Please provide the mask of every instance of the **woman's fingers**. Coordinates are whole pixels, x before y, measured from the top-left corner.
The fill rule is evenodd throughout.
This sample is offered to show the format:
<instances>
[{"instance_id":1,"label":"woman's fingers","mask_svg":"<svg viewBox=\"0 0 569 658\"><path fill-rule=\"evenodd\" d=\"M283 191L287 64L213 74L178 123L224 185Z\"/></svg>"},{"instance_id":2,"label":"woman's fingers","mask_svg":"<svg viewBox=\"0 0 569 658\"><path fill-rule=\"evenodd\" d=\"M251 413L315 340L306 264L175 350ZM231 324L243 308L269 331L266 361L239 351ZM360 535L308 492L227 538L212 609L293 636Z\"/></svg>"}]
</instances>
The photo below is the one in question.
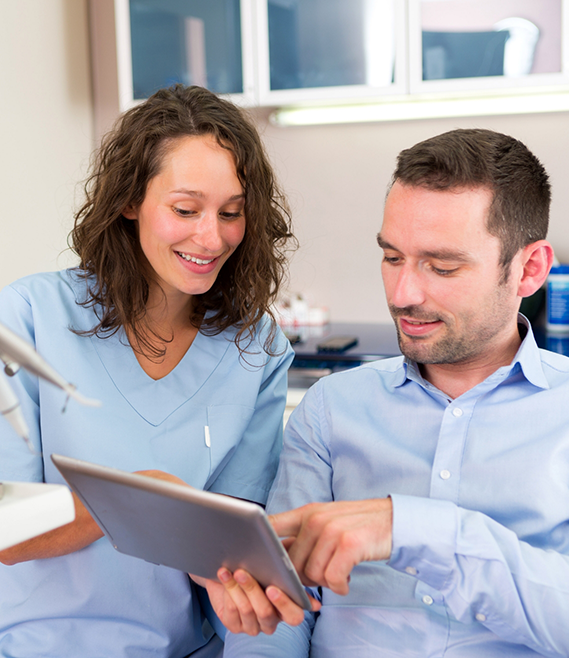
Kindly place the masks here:
<instances>
[{"instance_id":1,"label":"woman's fingers","mask_svg":"<svg viewBox=\"0 0 569 658\"><path fill-rule=\"evenodd\" d=\"M303 610L278 588L271 586L265 592L258 582L244 570L238 569L234 574L223 568L218 571L218 577L225 589L224 612L226 618L232 625L231 632L242 632L252 635L256 635L260 632L271 635L276 629L278 624L282 621L292 625L299 625L305 616ZM315 609L319 606L318 602L314 601ZM225 619L220 617L224 623Z\"/></svg>"}]
</instances>

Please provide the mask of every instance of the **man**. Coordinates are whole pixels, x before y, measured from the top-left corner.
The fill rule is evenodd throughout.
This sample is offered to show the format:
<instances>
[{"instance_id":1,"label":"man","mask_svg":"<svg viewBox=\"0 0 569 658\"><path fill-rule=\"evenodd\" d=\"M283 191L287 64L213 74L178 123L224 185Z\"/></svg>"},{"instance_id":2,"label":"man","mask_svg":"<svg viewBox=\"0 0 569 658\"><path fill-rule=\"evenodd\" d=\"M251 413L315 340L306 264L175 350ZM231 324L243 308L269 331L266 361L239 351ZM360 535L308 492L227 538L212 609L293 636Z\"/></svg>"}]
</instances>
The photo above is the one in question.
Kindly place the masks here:
<instances>
[{"instance_id":1,"label":"man","mask_svg":"<svg viewBox=\"0 0 569 658\"><path fill-rule=\"evenodd\" d=\"M321 593L322 607L295 626L279 624L274 635L228 635L224 656L307 656L332 658L390 656L444 657L569 656L569 358L538 350L528 322L518 312L520 301L542 287L552 263L553 251L546 238L550 198L549 178L538 160L517 139L485 130L456 130L423 142L400 153L377 242L383 251L382 271L389 308L397 328L402 357L377 362L325 378L310 389L288 423L281 462L268 504L278 534L286 537L291 557L304 582ZM269 587L265 595L246 573L219 572L225 587L221 616L233 631L273 633L278 617L295 625L299 612L283 593ZM215 603L220 590L209 587Z\"/></svg>"}]
</instances>

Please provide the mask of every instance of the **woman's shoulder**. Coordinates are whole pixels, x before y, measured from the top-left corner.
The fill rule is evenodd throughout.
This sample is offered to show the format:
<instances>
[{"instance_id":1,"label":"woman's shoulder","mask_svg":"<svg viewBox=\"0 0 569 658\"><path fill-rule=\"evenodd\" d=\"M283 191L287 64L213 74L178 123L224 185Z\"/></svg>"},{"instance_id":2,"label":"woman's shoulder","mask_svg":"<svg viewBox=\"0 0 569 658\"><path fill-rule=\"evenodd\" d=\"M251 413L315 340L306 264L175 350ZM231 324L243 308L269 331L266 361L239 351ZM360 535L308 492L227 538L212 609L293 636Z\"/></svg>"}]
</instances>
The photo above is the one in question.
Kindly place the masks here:
<instances>
[{"instance_id":1,"label":"woman's shoulder","mask_svg":"<svg viewBox=\"0 0 569 658\"><path fill-rule=\"evenodd\" d=\"M287 350L290 346L290 342L276 321L266 312L257 323L252 328L252 334L245 334L243 340L246 345L247 340L259 347L264 351L270 354L278 354Z\"/></svg>"},{"instance_id":2,"label":"woman's shoulder","mask_svg":"<svg viewBox=\"0 0 569 658\"><path fill-rule=\"evenodd\" d=\"M289 363L292 359L293 351L290 343L279 326L269 314L264 314L258 322L240 335L238 326L232 326L215 335L205 333L206 337L225 344L229 342L231 346L230 350L251 366L265 366L276 358L278 362L285 361Z\"/></svg>"},{"instance_id":3,"label":"woman's shoulder","mask_svg":"<svg viewBox=\"0 0 569 658\"><path fill-rule=\"evenodd\" d=\"M41 312L43 308L49 313L56 315L60 312L71 313L76 309L82 308L77 303L84 297L87 284L84 276L74 269L37 273L28 275L13 282L0 291L0 302L10 300L10 304L16 304L19 300L33 308L35 312Z\"/></svg>"},{"instance_id":4,"label":"woman's shoulder","mask_svg":"<svg viewBox=\"0 0 569 658\"><path fill-rule=\"evenodd\" d=\"M14 281L1 290L2 294L10 294L10 292L16 292L23 298L31 302L36 299L40 301L61 285L61 272L43 272L27 275Z\"/></svg>"}]
</instances>

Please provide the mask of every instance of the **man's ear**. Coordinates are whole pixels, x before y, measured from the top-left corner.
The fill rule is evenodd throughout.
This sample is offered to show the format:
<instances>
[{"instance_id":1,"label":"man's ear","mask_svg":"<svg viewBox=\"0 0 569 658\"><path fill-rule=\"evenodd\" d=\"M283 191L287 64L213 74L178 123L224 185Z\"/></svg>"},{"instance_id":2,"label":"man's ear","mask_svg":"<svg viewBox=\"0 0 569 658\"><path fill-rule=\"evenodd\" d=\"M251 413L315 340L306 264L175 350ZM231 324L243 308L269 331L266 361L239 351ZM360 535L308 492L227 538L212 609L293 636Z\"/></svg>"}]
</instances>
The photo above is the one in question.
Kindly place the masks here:
<instances>
[{"instance_id":1,"label":"man's ear","mask_svg":"<svg viewBox=\"0 0 569 658\"><path fill-rule=\"evenodd\" d=\"M122 211L122 215L127 219L135 220L138 219L138 214L136 209L132 205L129 205Z\"/></svg>"},{"instance_id":2,"label":"man's ear","mask_svg":"<svg viewBox=\"0 0 569 658\"><path fill-rule=\"evenodd\" d=\"M553 264L554 254L551 244L545 240L541 240L526 246L521 252L521 260L522 270L521 277L519 281L518 294L521 297L528 297L535 293L544 283Z\"/></svg>"}]
</instances>

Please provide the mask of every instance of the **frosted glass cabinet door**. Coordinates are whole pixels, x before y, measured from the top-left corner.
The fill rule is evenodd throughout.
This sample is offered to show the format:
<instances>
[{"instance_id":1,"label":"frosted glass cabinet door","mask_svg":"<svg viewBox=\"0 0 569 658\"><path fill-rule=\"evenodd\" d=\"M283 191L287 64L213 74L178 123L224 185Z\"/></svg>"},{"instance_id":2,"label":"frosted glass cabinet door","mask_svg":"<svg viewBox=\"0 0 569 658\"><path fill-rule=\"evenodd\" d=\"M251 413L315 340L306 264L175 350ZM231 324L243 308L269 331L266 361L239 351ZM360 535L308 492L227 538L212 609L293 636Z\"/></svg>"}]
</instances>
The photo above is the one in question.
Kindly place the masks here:
<instances>
[{"instance_id":1,"label":"frosted glass cabinet door","mask_svg":"<svg viewBox=\"0 0 569 658\"><path fill-rule=\"evenodd\" d=\"M136 100L146 98L158 89L178 82L188 85L200 85L220 94L239 94L243 92L243 81L240 0L129 0L132 59L133 95Z\"/></svg>"},{"instance_id":2,"label":"frosted glass cabinet door","mask_svg":"<svg viewBox=\"0 0 569 658\"><path fill-rule=\"evenodd\" d=\"M470 84L491 85L481 80L476 84L475 78L496 78L494 85L534 85L541 75L545 82L552 82L552 76L562 73L562 0L420 0L414 1L419 11L418 19L420 50L420 78L421 82L453 80L455 89L458 80L471 80Z\"/></svg>"},{"instance_id":3,"label":"frosted glass cabinet door","mask_svg":"<svg viewBox=\"0 0 569 658\"><path fill-rule=\"evenodd\" d=\"M267 0L269 67L269 92L329 87L364 86L378 88L390 87L393 83L395 75L395 0Z\"/></svg>"}]
</instances>

